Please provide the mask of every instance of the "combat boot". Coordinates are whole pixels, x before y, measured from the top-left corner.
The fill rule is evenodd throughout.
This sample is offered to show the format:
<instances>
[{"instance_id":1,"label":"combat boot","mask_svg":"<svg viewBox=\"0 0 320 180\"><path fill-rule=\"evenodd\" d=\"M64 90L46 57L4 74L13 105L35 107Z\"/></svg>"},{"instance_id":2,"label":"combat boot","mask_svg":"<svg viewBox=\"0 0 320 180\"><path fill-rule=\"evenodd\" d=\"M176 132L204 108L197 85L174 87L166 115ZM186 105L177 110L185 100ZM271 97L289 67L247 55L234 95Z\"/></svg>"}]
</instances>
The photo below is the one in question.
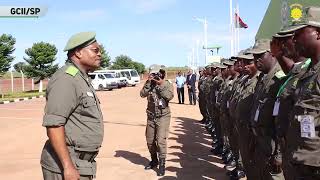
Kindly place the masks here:
<instances>
[{"instance_id":1,"label":"combat boot","mask_svg":"<svg viewBox=\"0 0 320 180\"><path fill-rule=\"evenodd\" d=\"M149 170L154 168L158 166L159 162L158 161L157 155L152 155L151 158L151 160L147 166L145 166L145 170Z\"/></svg>"},{"instance_id":2,"label":"combat boot","mask_svg":"<svg viewBox=\"0 0 320 180\"><path fill-rule=\"evenodd\" d=\"M159 162L160 160L159 165L159 169L158 176L164 176L165 174L165 159L160 159Z\"/></svg>"}]
</instances>

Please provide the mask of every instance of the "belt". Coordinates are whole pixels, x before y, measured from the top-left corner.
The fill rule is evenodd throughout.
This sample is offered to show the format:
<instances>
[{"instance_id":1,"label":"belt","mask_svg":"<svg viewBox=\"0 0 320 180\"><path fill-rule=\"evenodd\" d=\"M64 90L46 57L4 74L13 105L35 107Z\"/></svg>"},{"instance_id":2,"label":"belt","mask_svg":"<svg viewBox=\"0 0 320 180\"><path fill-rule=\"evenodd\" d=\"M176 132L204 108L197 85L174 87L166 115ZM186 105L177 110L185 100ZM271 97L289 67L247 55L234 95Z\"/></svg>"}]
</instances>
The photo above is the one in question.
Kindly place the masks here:
<instances>
[{"instance_id":1,"label":"belt","mask_svg":"<svg viewBox=\"0 0 320 180\"><path fill-rule=\"evenodd\" d=\"M75 151L76 154L79 159L88 161L89 162L93 162L95 157L98 155L98 151L93 152L79 151Z\"/></svg>"},{"instance_id":2,"label":"belt","mask_svg":"<svg viewBox=\"0 0 320 180\"><path fill-rule=\"evenodd\" d=\"M311 166L299 164L291 164L299 171L303 173L301 174L308 174L313 176L320 177L320 167Z\"/></svg>"}]
</instances>

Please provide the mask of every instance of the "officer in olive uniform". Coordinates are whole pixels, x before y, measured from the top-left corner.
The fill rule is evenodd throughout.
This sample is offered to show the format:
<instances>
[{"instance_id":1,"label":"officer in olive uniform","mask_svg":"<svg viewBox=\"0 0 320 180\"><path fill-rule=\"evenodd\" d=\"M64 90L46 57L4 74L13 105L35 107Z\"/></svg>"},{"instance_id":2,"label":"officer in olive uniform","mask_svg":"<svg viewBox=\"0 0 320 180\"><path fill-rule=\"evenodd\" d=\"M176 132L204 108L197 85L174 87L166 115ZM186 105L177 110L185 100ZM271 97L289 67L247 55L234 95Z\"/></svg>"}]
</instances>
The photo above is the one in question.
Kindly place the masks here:
<instances>
[{"instance_id":1,"label":"officer in olive uniform","mask_svg":"<svg viewBox=\"0 0 320 180\"><path fill-rule=\"evenodd\" d=\"M248 51L254 55L255 62L257 69L261 71L261 77L257 83L255 90L252 109L251 118L250 117L252 129L256 143L255 149L254 162L256 164L257 168L256 168L259 174L257 179L284 179L282 172L279 170L273 169L270 165L270 160L274 154L275 149L277 144L275 136L276 136L276 132L275 121L273 115L273 110L277 91L282 83L282 79L285 75L278 63L276 59L272 55L270 51L270 40L262 39L263 40L258 40L252 50Z\"/></svg>"},{"instance_id":2,"label":"officer in olive uniform","mask_svg":"<svg viewBox=\"0 0 320 180\"><path fill-rule=\"evenodd\" d=\"M210 101L212 105L211 110L214 122L215 136L213 143L213 147L212 152L217 155L222 155L223 149L226 146L223 146L224 142L223 141L223 137L221 128L220 113L219 92L221 88L221 86L224 81L221 71L227 70L225 69L228 67L220 63L213 63L212 69L213 67L214 71L214 77L212 80L211 93L210 97ZM225 154L230 158L231 158L231 154L226 150Z\"/></svg>"},{"instance_id":3,"label":"officer in olive uniform","mask_svg":"<svg viewBox=\"0 0 320 180\"><path fill-rule=\"evenodd\" d=\"M294 33L294 38L296 50L300 55L311 59L311 63L307 68L306 72L297 79L293 84L295 86L296 90L293 95L294 102L295 102L290 120L286 141L289 157L289 161L292 167L291 173L294 174L295 179L313 180L320 179L320 129L319 111L320 101L319 94L320 96L320 64L319 60L320 48L320 40L319 36L320 32L320 7L310 7L303 9L302 17L296 19L295 23L290 26L281 32L286 33Z\"/></svg>"},{"instance_id":4,"label":"officer in olive uniform","mask_svg":"<svg viewBox=\"0 0 320 180\"><path fill-rule=\"evenodd\" d=\"M199 122L201 123L205 123L207 120L208 119L206 111L205 103L204 88L204 84L203 84L205 81L207 77L206 76L206 72L205 68L200 68L199 70L200 78L199 76L198 87L199 91L198 95L199 101L199 108L201 113L203 117L203 119Z\"/></svg>"},{"instance_id":5,"label":"officer in olive uniform","mask_svg":"<svg viewBox=\"0 0 320 180\"><path fill-rule=\"evenodd\" d=\"M237 89L233 96L236 105L235 112L235 117L236 135L237 135L240 152L239 160L237 162L240 170L244 168L247 179L251 180L258 176L252 175L255 167L252 162L252 152L249 151L249 144L251 143L252 135L249 130L249 125L250 113L253 102L253 95L255 91L255 87L258 80L259 73L254 63L254 59L252 54L248 54L244 53L239 55L238 58L243 60L244 68L244 73L246 75L240 85ZM237 173L241 175L241 172Z\"/></svg>"},{"instance_id":6,"label":"officer in olive uniform","mask_svg":"<svg viewBox=\"0 0 320 180\"><path fill-rule=\"evenodd\" d=\"M292 114L294 103L293 95L296 90L295 84L300 78L307 70L309 65L310 65L311 59L307 59L299 54L295 50L293 39L294 33L283 33L279 32L273 36L273 39L271 45L271 51L277 59L283 71L287 74L284 82L280 87L277 93L277 97L275 110L276 114L272 114L275 116L276 128L277 136L279 144L278 148L276 150L277 152L275 157L274 155L274 163L278 168L282 168L286 179L294 179L293 174L289 171L292 171L291 166L288 160L289 155L286 150L287 138L286 140L287 131L289 124L289 114Z\"/></svg>"},{"instance_id":7,"label":"officer in olive uniform","mask_svg":"<svg viewBox=\"0 0 320 180\"><path fill-rule=\"evenodd\" d=\"M96 163L94 159L97 155L102 143L104 134L103 117L100 107L100 103L94 89L91 84L88 76L88 72L93 71L100 66L101 58L101 50L99 45L96 41L94 32L83 32L74 35L70 38L63 51L68 51L68 58L67 63L54 74L49 81L46 93L46 99L45 114L43 118L43 126L47 128L47 134L49 138L46 142L42 151L41 163L44 180L55 180L92 179L96 174Z\"/></svg>"},{"instance_id":8,"label":"officer in olive uniform","mask_svg":"<svg viewBox=\"0 0 320 180\"><path fill-rule=\"evenodd\" d=\"M166 72L162 69L152 69L148 79L143 87L140 92L140 96L143 98L147 97L148 101L147 110L146 108L147 115L146 138L148 148L151 155L151 160L149 164L144 168L147 170L155 168L159 165L159 171L158 176L163 176L165 173L165 162L167 151L167 138L168 138L171 115L169 105L169 101L173 99L174 96L172 83L168 80L164 80Z\"/></svg>"}]
</instances>

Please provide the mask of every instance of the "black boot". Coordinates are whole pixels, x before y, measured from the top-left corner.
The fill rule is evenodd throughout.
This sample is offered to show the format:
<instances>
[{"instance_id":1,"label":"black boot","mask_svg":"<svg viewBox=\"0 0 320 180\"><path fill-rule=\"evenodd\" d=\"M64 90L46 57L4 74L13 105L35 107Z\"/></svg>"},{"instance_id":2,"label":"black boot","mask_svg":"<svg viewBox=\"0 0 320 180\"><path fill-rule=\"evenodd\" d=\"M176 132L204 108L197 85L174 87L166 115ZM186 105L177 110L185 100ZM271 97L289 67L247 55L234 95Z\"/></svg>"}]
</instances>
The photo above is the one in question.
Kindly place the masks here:
<instances>
[{"instance_id":1,"label":"black boot","mask_svg":"<svg viewBox=\"0 0 320 180\"><path fill-rule=\"evenodd\" d=\"M154 168L158 166L159 162L158 161L157 155L152 155L151 158L151 160L147 166L145 166L145 170L149 170Z\"/></svg>"},{"instance_id":2,"label":"black boot","mask_svg":"<svg viewBox=\"0 0 320 180\"><path fill-rule=\"evenodd\" d=\"M164 176L165 174L165 159L159 159L160 163L159 161L159 169L158 176Z\"/></svg>"}]
</instances>

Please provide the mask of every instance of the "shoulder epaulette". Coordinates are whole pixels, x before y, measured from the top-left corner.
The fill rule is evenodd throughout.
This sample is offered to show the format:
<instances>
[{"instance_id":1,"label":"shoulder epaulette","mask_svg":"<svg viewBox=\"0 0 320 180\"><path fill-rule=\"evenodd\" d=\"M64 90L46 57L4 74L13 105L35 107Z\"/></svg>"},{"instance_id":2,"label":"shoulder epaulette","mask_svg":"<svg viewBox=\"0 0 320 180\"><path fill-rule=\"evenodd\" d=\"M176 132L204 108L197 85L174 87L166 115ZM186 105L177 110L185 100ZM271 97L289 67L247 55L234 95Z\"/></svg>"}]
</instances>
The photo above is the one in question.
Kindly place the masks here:
<instances>
[{"instance_id":1,"label":"shoulder epaulette","mask_svg":"<svg viewBox=\"0 0 320 180\"><path fill-rule=\"evenodd\" d=\"M65 72L70 75L72 76L76 76L76 74L80 71L74 66L69 66L66 70Z\"/></svg>"},{"instance_id":2,"label":"shoulder epaulette","mask_svg":"<svg viewBox=\"0 0 320 180\"><path fill-rule=\"evenodd\" d=\"M276 71L275 76L279 79L280 79L286 76L286 74L281 70L277 72Z\"/></svg>"}]
</instances>

